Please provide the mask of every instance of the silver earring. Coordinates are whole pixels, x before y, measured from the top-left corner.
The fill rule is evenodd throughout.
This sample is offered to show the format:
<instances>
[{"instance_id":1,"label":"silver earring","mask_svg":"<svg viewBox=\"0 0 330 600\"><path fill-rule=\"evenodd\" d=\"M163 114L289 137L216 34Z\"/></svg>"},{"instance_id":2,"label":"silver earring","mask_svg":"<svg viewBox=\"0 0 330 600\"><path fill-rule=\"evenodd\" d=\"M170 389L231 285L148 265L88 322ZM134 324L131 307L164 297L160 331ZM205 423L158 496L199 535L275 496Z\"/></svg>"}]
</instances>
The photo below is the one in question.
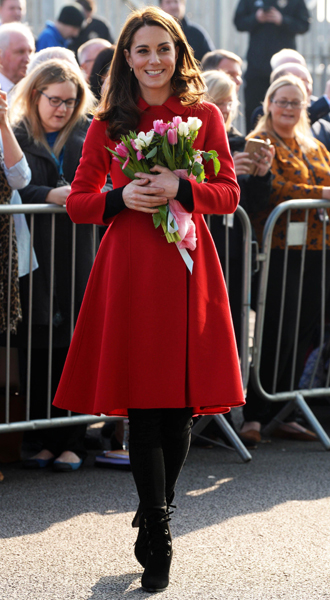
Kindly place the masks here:
<instances>
[{"instance_id":1,"label":"silver earring","mask_svg":"<svg viewBox=\"0 0 330 600\"><path fill-rule=\"evenodd\" d=\"M130 72L134 71L133 70L132 66L131 68L130 66Z\"/></svg>"}]
</instances>

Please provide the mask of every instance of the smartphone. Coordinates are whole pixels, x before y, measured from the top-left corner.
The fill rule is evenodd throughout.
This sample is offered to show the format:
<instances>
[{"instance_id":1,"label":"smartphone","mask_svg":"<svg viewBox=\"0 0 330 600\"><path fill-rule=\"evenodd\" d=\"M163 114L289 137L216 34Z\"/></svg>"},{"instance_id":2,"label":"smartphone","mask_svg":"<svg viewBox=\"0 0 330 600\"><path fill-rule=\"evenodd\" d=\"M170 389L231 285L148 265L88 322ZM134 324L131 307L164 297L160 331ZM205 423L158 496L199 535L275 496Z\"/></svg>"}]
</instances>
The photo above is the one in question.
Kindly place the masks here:
<instances>
[{"instance_id":1,"label":"smartphone","mask_svg":"<svg viewBox=\"0 0 330 600\"><path fill-rule=\"evenodd\" d=\"M256 159L255 158L254 153L257 152L259 153L261 148L267 148L271 145L270 140L267 140L267 141L254 138L250 138L246 143L244 150L244 152L250 153L249 154L249 158L252 160ZM250 167L249 174L254 175L257 171L258 168L256 164L252 163Z\"/></svg>"}]
</instances>

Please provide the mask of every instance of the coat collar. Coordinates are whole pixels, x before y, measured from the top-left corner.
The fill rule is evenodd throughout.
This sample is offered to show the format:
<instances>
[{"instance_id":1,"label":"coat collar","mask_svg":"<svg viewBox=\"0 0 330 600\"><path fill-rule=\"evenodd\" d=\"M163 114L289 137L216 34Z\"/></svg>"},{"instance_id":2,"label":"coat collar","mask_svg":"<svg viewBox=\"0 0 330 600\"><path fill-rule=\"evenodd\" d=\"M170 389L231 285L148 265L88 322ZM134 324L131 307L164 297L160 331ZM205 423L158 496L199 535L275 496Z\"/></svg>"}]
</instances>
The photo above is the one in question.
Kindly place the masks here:
<instances>
[{"instance_id":1,"label":"coat collar","mask_svg":"<svg viewBox=\"0 0 330 600\"><path fill-rule=\"evenodd\" d=\"M173 112L174 115L182 115L186 111L186 107L182 105L182 104L179 98L173 95L168 98L168 99L162 106L166 107ZM138 107L143 111L147 111L147 110L152 107L150 105L146 103L144 99L140 97L138 101Z\"/></svg>"}]
</instances>

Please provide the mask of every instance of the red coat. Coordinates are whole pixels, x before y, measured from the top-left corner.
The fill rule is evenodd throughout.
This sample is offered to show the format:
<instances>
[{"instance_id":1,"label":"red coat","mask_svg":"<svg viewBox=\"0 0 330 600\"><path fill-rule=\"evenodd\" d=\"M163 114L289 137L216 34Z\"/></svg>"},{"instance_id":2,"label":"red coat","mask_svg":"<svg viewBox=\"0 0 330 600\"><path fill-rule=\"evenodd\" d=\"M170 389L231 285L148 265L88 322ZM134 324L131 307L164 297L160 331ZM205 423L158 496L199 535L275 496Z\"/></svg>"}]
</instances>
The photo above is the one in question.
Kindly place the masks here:
<instances>
[{"instance_id":1,"label":"red coat","mask_svg":"<svg viewBox=\"0 0 330 600\"><path fill-rule=\"evenodd\" d=\"M150 214L125 209L109 221L110 225L102 240L89 280L65 366L54 402L56 406L87 414L126 415L126 408L179 408L192 405L195 413L214 413L227 412L229 407L245 404L239 363L226 289L217 253L203 216L204 213L233 213L238 205L239 193L222 118L218 109L208 102L191 108L183 107L177 98L171 97L164 105L151 107L141 99L139 105L143 109L139 129L146 132L152 128L154 119L161 119L165 122L180 114L184 120L195 115L203 121L195 146L204 150L216 149L222 166L216 178L209 162L206 168L209 183L192 183L194 206L193 216L197 231L197 249L189 253L194 261L193 274L189 272L175 245L167 243L160 228L155 229ZM122 173L120 164L112 159L105 146L116 147L106 135L107 123L94 120L87 135L80 164L67 201L67 210L73 222L104 224L105 194L100 192L110 171L115 189L130 182Z\"/></svg>"}]
</instances>

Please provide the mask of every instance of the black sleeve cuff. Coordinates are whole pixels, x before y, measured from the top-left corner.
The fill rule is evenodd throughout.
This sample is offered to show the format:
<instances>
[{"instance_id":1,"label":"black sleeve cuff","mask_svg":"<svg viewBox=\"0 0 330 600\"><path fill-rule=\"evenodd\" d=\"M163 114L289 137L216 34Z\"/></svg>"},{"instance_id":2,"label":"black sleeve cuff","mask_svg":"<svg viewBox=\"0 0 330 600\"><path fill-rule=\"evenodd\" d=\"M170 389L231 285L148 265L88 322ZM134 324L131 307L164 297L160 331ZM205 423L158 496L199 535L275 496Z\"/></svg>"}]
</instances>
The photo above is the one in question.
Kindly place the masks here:
<instances>
[{"instance_id":1,"label":"black sleeve cuff","mask_svg":"<svg viewBox=\"0 0 330 600\"><path fill-rule=\"evenodd\" d=\"M125 186L109 191L106 195L105 208L103 216L103 220L105 221L113 217L126 208L125 204L122 197L122 192Z\"/></svg>"},{"instance_id":2,"label":"black sleeve cuff","mask_svg":"<svg viewBox=\"0 0 330 600\"><path fill-rule=\"evenodd\" d=\"M192 212L194 209L194 203L193 198L192 187L190 181L180 178L179 181L179 186L177 194L174 199L179 201L182 205L188 212Z\"/></svg>"}]
</instances>

